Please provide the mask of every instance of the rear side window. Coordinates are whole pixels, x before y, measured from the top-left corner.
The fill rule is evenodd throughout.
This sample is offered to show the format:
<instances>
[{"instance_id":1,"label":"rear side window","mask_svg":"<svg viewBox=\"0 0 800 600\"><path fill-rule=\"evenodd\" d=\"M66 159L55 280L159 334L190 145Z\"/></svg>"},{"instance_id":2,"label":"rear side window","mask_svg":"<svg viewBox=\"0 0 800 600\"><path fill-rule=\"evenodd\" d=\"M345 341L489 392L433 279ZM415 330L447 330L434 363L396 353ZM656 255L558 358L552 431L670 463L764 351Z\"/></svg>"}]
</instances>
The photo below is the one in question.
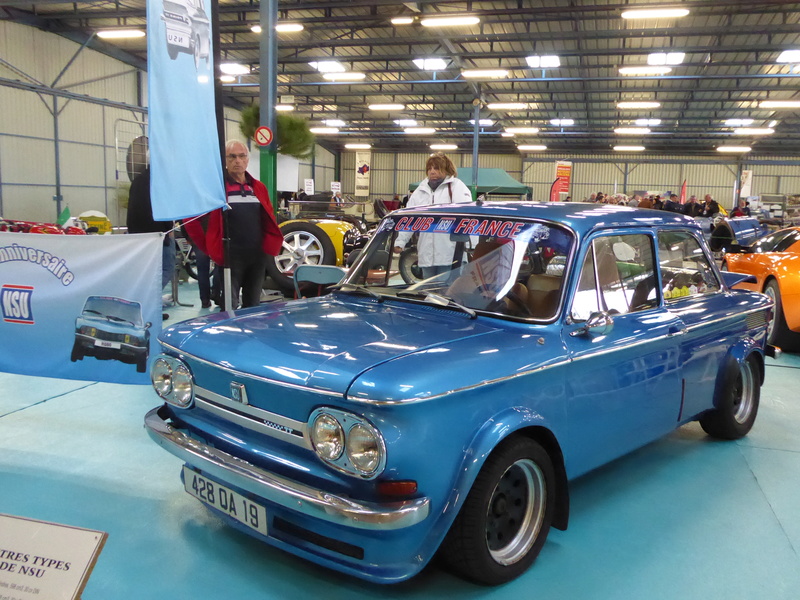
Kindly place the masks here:
<instances>
[{"instance_id":1,"label":"rear side window","mask_svg":"<svg viewBox=\"0 0 800 600\"><path fill-rule=\"evenodd\" d=\"M668 301L701 294L719 291L721 286L705 252L696 238L687 232L660 231L658 235L658 252L662 278L662 291L664 298Z\"/></svg>"},{"instance_id":2,"label":"rear side window","mask_svg":"<svg viewBox=\"0 0 800 600\"><path fill-rule=\"evenodd\" d=\"M594 239L583 261L578 288L571 311L571 316L574 321L584 321L594 312L605 311L615 314L622 314L638 311L657 306L660 301L655 282L653 245L649 236L641 234L627 234L605 236Z\"/></svg>"}]
</instances>

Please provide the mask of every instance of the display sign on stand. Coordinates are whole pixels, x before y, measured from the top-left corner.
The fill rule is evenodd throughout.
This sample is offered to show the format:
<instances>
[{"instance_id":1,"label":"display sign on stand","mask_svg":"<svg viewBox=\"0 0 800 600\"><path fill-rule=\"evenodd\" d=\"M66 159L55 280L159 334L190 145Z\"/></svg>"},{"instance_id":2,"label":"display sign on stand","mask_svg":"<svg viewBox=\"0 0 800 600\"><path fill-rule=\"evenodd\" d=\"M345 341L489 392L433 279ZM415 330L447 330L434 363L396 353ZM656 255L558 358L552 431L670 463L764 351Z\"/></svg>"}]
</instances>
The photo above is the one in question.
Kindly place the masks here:
<instances>
[{"instance_id":1,"label":"display sign on stand","mask_svg":"<svg viewBox=\"0 0 800 600\"><path fill-rule=\"evenodd\" d=\"M74 600L79 599L108 536L105 532L74 527L8 515L0 513L0 599L29 600Z\"/></svg>"},{"instance_id":2,"label":"display sign on stand","mask_svg":"<svg viewBox=\"0 0 800 600\"><path fill-rule=\"evenodd\" d=\"M330 183L331 187L331 192L335 194L336 193L341 193L341 182L334 181Z\"/></svg>"},{"instance_id":3,"label":"display sign on stand","mask_svg":"<svg viewBox=\"0 0 800 600\"><path fill-rule=\"evenodd\" d=\"M308 195L315 195L314 179L305 179L304 182L304 192Z\"/></svg>"},{"instance_id":4,"label":"display sign on stand","mask_svg":"<svg viewBox=\"0 0 800 600\"><path fill-rule=\"evenodd\" d=\"M564 196L568 195L571 181L571 177L572 163L568 161L556 161L556 177L551 189L550 202L556 202L562 200L562 193Z\"/></svg>"}]
</instances>

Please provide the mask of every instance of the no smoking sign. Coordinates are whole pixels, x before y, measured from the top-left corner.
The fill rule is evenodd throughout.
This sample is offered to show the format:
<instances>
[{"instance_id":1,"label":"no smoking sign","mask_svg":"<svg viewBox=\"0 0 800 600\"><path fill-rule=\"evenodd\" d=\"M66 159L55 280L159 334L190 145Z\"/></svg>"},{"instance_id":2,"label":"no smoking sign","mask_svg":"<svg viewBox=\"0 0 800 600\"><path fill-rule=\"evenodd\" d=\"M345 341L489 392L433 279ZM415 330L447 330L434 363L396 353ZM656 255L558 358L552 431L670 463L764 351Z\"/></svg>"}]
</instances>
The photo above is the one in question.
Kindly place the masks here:
<instances>
[{"instance_id":1,"label":"no smoking sign","mask_svg":"<svg viewBox=\"0 0 800 600\"><path fill-rule=\"evenodd\" d=\"M272 142L273 138L273 133L271 129L265 126L259 126L256 131L254 137L255 142L260 146L268 146Z\"/></svg>"}]
</instances>

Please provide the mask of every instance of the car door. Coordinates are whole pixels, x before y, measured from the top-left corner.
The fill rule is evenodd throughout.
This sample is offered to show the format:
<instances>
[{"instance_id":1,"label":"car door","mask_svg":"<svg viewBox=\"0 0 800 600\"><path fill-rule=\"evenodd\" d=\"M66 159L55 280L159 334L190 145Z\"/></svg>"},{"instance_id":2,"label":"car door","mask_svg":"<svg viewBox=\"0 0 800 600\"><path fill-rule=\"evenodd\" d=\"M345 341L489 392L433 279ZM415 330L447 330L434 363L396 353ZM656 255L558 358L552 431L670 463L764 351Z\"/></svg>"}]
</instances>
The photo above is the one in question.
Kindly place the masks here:
<instances>
[{"instance_id":1,"label":"car door","mask_svg":"<svg viewBox=\"0 0 800 600\"><path fill-rule=\"evenodd\" d=\"M579 259L580 273L573 287L565 336L571 362L567 412L570 425L570 448L565 453L574 462L568 467L573 475L584 472L657 438L675 427L681 407L681 367L679 359L679 344L685 328L680 318L665 308L659 285L652 233L621 230L601 234L590 239ZM597 317L609 319L606 326L588 327Z\"/></svg>"}]
</instances>

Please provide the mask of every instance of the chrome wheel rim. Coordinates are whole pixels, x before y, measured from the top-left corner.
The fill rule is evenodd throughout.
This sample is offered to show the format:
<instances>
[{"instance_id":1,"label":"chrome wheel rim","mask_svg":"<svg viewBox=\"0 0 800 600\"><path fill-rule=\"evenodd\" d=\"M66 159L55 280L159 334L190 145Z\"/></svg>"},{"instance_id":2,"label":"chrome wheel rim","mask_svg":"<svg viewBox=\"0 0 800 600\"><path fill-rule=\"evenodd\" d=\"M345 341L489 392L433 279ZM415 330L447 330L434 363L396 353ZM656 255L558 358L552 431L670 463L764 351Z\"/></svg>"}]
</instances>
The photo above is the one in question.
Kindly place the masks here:
<instances>
[{"instance_id":1,"label":"chrome wheel rim","mask_svg":"<svg viewBox=\"0 0 800 600\"><path fill-rule=\"evenodd\" d=\"M771 343L772 342L775 330L775 322L777 317L778 303L774 289L770 286L766 286L763 293L769 297L773 302L772 318L767 323L767 341Z\"/></svg>"},{"instance_id":2,"label":"chrome wheel rim","mask_svg":"<svg viewBox=\"0 0 800 600\"><path fill-rule=\"evenodd\" d=\"M753 370L750 362L748 361L742 365L735 389L734 394L734 419L740 424L744 424L750 417L754 406L755 384Z\"/></svg>"},{"instance_id":3,"label":"chrome wheel rim","mask_svg":"<svg viewBox=\"0 0 800 600\"><path fill-rule=\"evenodd\" d=\"M537 539L544 520L546 507L546 484L544 476L538 465L532 459L522 459L517 461L508 468L498 482L493 492L487 509L486 532L487 545L492 558L501 565L511 565L523 558L529 551Z\"/></svg>"},{"instance_id":4,"label":"chrome wheel rim","mask_svg":"<svg viewBox=\"0 0 800 600\"><path fill-rule=\"evenodd\" d=\"M306 232L294 232L284 236L281 253L275 256L276 266L280 272L287 275L292 274L296 267L305 264L323 264L324 254L324 250L322 244L318 238L311 234Z\"/></svg>"}]
</instances>

